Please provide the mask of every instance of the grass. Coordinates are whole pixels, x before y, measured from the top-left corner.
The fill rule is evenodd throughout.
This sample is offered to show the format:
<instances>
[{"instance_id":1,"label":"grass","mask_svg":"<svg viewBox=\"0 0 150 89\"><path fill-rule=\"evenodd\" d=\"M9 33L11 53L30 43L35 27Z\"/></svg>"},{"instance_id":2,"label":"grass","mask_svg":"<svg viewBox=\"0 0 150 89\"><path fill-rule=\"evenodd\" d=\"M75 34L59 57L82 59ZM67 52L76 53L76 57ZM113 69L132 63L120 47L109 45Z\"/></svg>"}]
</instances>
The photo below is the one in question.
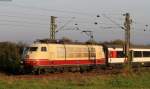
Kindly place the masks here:
<instances>
[{"instance_id":1,"label":"grass","mask_svg":"<svg viewBox=\"0 0 150 89\"><path fill-rule=\"evenodd\" d=\"M150 74L149 72L145 72L143 73L135 74L131 74L127 76L126 76L122 74L116 75L101 75L95 74L92 76L93 75L78 74L71 74L55 76L52 75L52 76L44 78L31 78L33 79L27 78L21 78L12 76L2 75L1 73L0 78L0 89L150 89Z\"/></svg>"}]
</instances>

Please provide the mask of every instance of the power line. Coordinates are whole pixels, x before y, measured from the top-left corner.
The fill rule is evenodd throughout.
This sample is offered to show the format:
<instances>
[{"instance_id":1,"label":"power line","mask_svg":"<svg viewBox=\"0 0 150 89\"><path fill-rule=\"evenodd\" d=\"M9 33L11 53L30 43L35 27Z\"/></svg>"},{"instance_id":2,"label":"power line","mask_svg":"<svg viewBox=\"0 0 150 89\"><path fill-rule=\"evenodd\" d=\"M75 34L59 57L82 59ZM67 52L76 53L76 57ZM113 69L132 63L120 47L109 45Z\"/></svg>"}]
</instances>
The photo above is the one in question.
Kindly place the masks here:
<instances>
[{"instance_id":1,"label":"power line","mask_svg":"<svg viewBox=\"0 0 150 89\"><path fill-rule=\"evenodd\" d=\"M4 17L8 17L15 18L27 19L32 20L30 19L34 20L33 19L42 21L40 20L47 20L45 19L38 18L32 17L33 18L29 17L31 18L23 16L10 15L5 15L7 14L4 15L0 14L0 16Z\"/></svg>"},{"instance_id":2,"label":"power line","mask_svg":"<svg viewBox=\"0 0 150 89\"><path fill-rule=\"evenodd\" d=\"M121 27L120 24L119 24L110 18L105 14L101 14L104 15L102 16L106 18L113 23L119 27L119 28L124 29L122 25Z\"/></svg>"},{"instance_id":3,"label":"power line","mask_svg":"<svg viewBox=\"0 0 150 89\"><path fill-rule=\"evenodd\" d=\"M23 18L27 19L26 18L31 20L32 19L34 18L28 18L25 16L23 16L19 17L21 16L11 15L0 15L0 16L9 17L19 18L23 19L21 18L25 19ZM78 21L74 22L77 23L75 22L79 23L87 23L92 24L90 20L89 19L89 22L87 18L86 21L83 22L84 21L80 19L82 18L78 19L80 20L80 22ZM41 20L39 21L43 20L38 18L35 20ZM76 17L71 17L73 18L77 20ZM66 20L67 19L63 20L65 21L61 20L62 21L65 22ZM105 23L100 23L103 24ZM58 18L60 18L59 16ZM62 16L61 18L63 18ZM66 18L68 17L64 17ZM12 22L12 21L11 20L11 22ZM13 20L13 22L14 22L14 21ZM94 21L93 22L94 24ZM82 21L82 22L81 22L81 21Z\"/></svg>"},{"instance_id":4,"label":"power line","mask_svg":"<svg viewBox=\"0 0 150 89\"><path fill-rule=\"evenodd\" d=\"M7 14L11 14L9 13L5 14L0 14L0 16L7 17L11 17L20 18L34 19L40 20L38 19L43 20L45 20L50 17L47 15L48 16L44 15L39 15L43 17L45 18L41 18L41 17L39 19L39 16L36 16L32 14L32 17L33 18L29 17L31 18L27 17L27 15L30 15L31 17L31 14L27 14L23 13L25 16L19 16L13 15L9 15ZM67 17L60 16L56 16L61 19L71 18L75 18L77 17L73 17L67 16L69 17L65 16ZM4 11L4 13L5 13L5 12ZM15 13L16 13L16 12L15 11ZM35 19L35 17L36 17L36 18ZM47 18L46 19L46 17L47 17ZM80 17L80 19L81 19L81 18ZM87 19L87 18L86 17L86 19Z\"/></svg>"},{"instance_id":5,"label":"power line","mask_svg":"<svg viewBox=\"0 0 150 89\"><path fill-rule=\"evenodd\" d=\"M72 18L65 23L64 25L59 28L58 27L58 31L62 29L66 26L71 22L73 22L71 21L75 18L74 17Z\"/></svg>"},{"instance_id":6,"label":"power line","mask_svg":"<svg viewBox=\"0 0 150 89\"><path fill-rule=\"evenodd\" d=\"M0 19L0 24L2 20L4 22L11 22L16 23L20 24L18 23L28 24L32 24L41 25L45 25L46 26L50 24L45 24L34 22L23 21L11 20L5 20L7 19L4 20Z\"/></svg>"},{"instance_id":7,"label":"power line","mask_svg":"<svg viewBox=\"0 0 150 89\"><path fill-rule=\"evenodd\" d=\"M33 25L36 24L36 25L44 25L44 26L47 26L46 24L42 24L42 23L28 22L28 21L10 21L10 20L0 20L4 22L14 22L14 23L20 24L20 22L24 23L25 24ZM103 26L99 28L102 28L102 29L114 29L115 27L112 26L104 27ZM83 22L77 22L78 25L82 25L83 26ZM114 24L100 23L100 24L104 24L104 25L113 25ZM143 26L143 29L144 31L150 31L146 29L146 30L144 30L144 26ZM90 26L89 24L91 24L91 23L87 24L88 26ZM14 16L14 17L17 17L17 16ZM74 25L74 24L71 24ZM85 25L85 26L87 26ZM6 16L7 17L7 16ZM73 18L73 17L72 17ZM76 23L76 22L75 22ZM88 22L87 22L88 23ZM49 24L48 24L49 25ZM116 28L117 28L117 27ZM95 29L95 28L94 28ZM96 28L97 29L97 28Z\"/></svg>"},{"instance_id":8,"label":"power line","mask_svg":"<svg viewBox=\"0 0 150 89\"><path fill-rule=\"evenodd\" d=\"M63 13L68 13L81 15L88 16L93 16L94 14L87 13L83 12L71 11L62 10L52 9L43 8L30 6L25 6L17 4L1 4L1 6L11 6L23 8L30 9L36 9L44 11L48 11L49 13L49 11Z\"/></svg>"},{"instance_id":9,"label":"power line","mask_svg":"<svg viewBox=\"0 0 150 89\"><path fill-rule=\"evenodd\" d=\"M0 11L0 13L4 13L2 14L6 13L7 17L9 14L9 17L11 12L11 18L12 17L19 17L15 15L12 15L12 13L26 15L22 17L28 16L32 16L34 19L36 17L37 18L41 17L39 18L44 17L50 18L49 17L51 16L49 15L42 14L40 13L41 14L36 14L36 16L33 12L33 14L28 14L31 12L26 13L22 12L12 11L7 12L5 11ZM86 20L90 18L84 18L86 17L82 18L84 17L81 18L81 17L67 16L56 16L61 19L71 18L75 18L81 20L82 19ZM3 14L2 16L4 16Z\"/></svg>"},{"instance_id":10,"label":"power line","mask_svg":"<svg viewBox=\"0 0 150 89\"><path fill-rule=\"evenodd\" d=\"M20 26L23 27L27 27L25 28L32 27L37 27L40 28L38 27L45 28L47 27L39 25L34 26L36 25L26 24L16 24L4 23L0 23L0 27L4 27L2 26L8 27L9 24L9 26L13 26L17 27L15 26L20 27Z\"/></svg>"},{"instance_id":11,"label":"power line","mask_svg":"<svg viewBox=\"0 0 150 89\"><path fill-rule=\"evenodd\" d=\"M66 10L46 9L46 8L33 7L33 6L23 6L23 5L19 5L19 4L2 4L3 6L15 6L15 7L27 8L27 9L39 9L39 10L44 10L44 11L55 11L55 12L60 12L60 13L74 13L74 14L84 14L84 15L88 15L89 14L92 15L92 14L89 13L84 13L85 12L65 11ZM114 21L110 21L114 23ZM107 16L105 15L105 17ZM94 15L94 14L93 15ZM103 14L104 15L104 14ZM43 16L43 15L42 16ZM119 26L119 25L118 25Z\"/></svg>"},{"instance_id":12,"label":"power line","mask_svg":"<svg viewBox=\"0 0 150 89\"><path fill-rule=\"evenodd\" d=\"M2 13L7 13L8 14L13 13L18 14L22 14L28 16L26 15L30 16L28 15L32 16L37 17L49 17L49 15L41 14L41 13L37 15L38 14L34 15L36 14L29 14L30 12L27 13L14 11L9 11L10 13L4 11L0 11Z\"/></svg>"}]
</instances>

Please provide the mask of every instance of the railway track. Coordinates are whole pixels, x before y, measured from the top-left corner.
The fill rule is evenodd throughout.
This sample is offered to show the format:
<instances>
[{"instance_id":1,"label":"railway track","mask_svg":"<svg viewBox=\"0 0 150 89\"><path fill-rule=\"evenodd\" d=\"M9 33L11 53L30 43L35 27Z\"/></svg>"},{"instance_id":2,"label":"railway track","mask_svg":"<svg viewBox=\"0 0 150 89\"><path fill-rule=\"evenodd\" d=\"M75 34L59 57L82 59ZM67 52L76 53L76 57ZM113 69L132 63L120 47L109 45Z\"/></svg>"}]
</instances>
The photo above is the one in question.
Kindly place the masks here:
<instances>
[{"instance_id":1,"label":"railway track","mask_svg":"<svg viewBox=\"0 0 150 89\"><path fill-rule=\"evenodd\" d=\"M27 80L30 79L28 80L33 79L41 79L45 78L52 79L56 79L63 78L61 79L66 78L64 79L74 77L74 78L77 77L84 77L82 76L86 77L101 76L113 75L126 74L124 75L131 74L140 74L144 72L150 72L150 67L144 67L140 68L137 68L139 69L135 68L131 70L133 71L130 73L131 72L126 73L123 69L109 69L105 70L95 69L91 71L77 72L60 72L62 73L58 72L43 74L36 75L30 74L14 75L12 76L18 79L25 79Z\"/></svg>"}]
</instances>

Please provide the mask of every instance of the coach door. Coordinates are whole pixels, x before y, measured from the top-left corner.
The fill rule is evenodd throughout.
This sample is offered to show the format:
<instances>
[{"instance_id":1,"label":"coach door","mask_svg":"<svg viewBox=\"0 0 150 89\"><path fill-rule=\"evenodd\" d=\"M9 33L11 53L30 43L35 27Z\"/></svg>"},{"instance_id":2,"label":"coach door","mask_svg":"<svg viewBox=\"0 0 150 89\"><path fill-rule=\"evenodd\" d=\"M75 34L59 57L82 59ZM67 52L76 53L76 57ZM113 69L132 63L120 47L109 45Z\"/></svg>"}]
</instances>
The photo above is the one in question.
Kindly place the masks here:
<instances>
[{"instance_id":1,"label":"coach door","mask_svg":"<svg viewBox=\"0 0 150 89\"><path fill-rule=\"evenodd\" d=\"M96 54L95 49L96 48L92 47L87 48L89 49L89 59L92 64L96 64Z\"/></svg>"}]
</instances>

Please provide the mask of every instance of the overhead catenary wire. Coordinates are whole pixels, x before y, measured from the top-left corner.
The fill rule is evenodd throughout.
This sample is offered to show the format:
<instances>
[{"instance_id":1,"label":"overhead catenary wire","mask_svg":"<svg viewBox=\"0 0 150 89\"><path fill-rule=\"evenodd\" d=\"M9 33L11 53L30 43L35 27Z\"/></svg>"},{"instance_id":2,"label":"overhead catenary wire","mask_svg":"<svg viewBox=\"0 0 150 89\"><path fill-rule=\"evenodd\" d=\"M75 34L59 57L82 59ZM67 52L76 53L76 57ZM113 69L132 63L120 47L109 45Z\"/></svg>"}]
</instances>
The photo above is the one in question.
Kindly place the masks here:
<instances>
[{"instance_id":1,"label":"overhead catenary wire","mask_svg":"<svg viewBox=\"0 0 150 89\"><path fill-rule=\"evenodd\" d=\"M5 14L3 13L8 14L10 15L10 12L12 16L12 14L16 13L14 14L18 14L22 15L20 14L27 16L42 17L49 17L49 13L48 15L39 13L39 14L32 13L32 15L30 12L26 13L23 11L18 11L20 12L16 11L6 11L8 12L4 11L0 11L0 13L1 13Z\"/></svg>"},{"instance_id":2,"label":"overhead catenary wire","mask_svg":"<svg viewBox=\"0 0 150 89\"><path fill-rule=\"evenodd\" d=\"M21 21L12 21L12 19L9 19L9 20L1 20L1 21L5 21L5 22L7 21L7 22L23 22L23 23L28 23L28 24L38 24L39 25L39 23L38 23L37 22L35 23L35 22L31 22L31 21L30 22L27 21L26 22L24 20L26 20L25 18L24 20L20 19ZM80 23L81 25L83 25L83 23L87 24L88 25L93 23L89 21L89 22L77 22ZM15 18L18 18L18 16L5 15L5 17L15 17ZM105 24L105 25L112 25L112 24L107 24L107 23L100 23L100 24ZM69 20L66 24L69 24L71 21ZM75 17L72 17L72 19L75 19ZM64 24L65 20L64 21L62 20L61 21L63 21ZM4 15L0 15L0 16L4 16ZM67 25L64 25L63 27ZM32 19L32 21L34 20ZM89 24L86 23L89 23ZM94 23L94 21L93 22ZM31 20L31 19L30 19ZM38 19L37 19L38 20ZM40 22L41 22L41 21ZM76 23L76 22L75 22ZM40 24L41 24L41 23Z\"/></svg>"},{"instance_id":3,"label":"overhead catenary wire","mask_svg":"<svg viewBox=\"0 0 150 89\"><path fill-rule=\"evenodd\" d=\"M17 24L5 23L0 23L0 28L5 27L12 27L13 25L13 28L16 27L31 28L31 27L34 28L32 27L38 28L36 27L40 28L38 27L43 28L50 28L47 26L48 27L44 26L38 25L34 24L36 25L31 24L33 25L29 24Z\"/></svg>"},{"instance_id":4,"label":"overhead catenary wire","mask_svg":"<svg viewBox=\"0 0 150 89\"><path fill-rule=\"evenodd\" d=\"M56 30L58 31L62 29L74 19L76 17L73 17L69 20L63 25L59 28Z\"/></svg>"},{"instance_id":5,"label":"overhead catenary wire","mask_svg":"<svg viewBox=\"0 0 150 89\"><path fill-rule=\"evenodd\" d=\"M45 11L49 11L50 13L50 11L54 12L65 13L71 13L69 14L73 13L71 14L77 14L81 15L81 14L86 16L87 15L88 16L90 14L90 16L94 16L94 14L88 13L80 12L68 11L64 10L60 10L52 9L42 8L31 6L27 6L16 4L2 4L2 6L6 6L10 7L8 6L19 7L24 8L32 10L33 9ZM114 21L109 18L107 18L107 17L106 14L102 14L102 16L106 17L107 19L110 19L110 21L116 24L117 25L119 25L117 26L121 28L123 27L118 24L114 22L116 21ZM59 17L62 18L66 18L64 17ZM46 15L42 15L40 16L44 16ZM77 22L80 23L82 22ZM79 20L81 20L80 18ZM86 24L86 21L85 22ZM88 23L88 22L87 21L87 23Z\"/></svg>"},{"instance_id":6,"label":"overhead catenary wire","mask_svg":"<svg viewBox=\"0 0 150 89\"><path fill-rule=\"evenodd\" d=\"M106 18L114 24L120 28L123 29L125 28L110 18L105 14L102 14L103 17Z\"/></svg>"},{"instance_id":7,"label":"overhead catenary wire","mask_svg":"<svg viewBox=\"0 0 150 89\"><path fill-rule=\"evenodd\" d=\"M101 24L107 24L105 23L98 23ZM84 23L82 22L77 22L80 23ZM85 23L89 23L87 22L85 21ZM18 17L16 16L15 16L16 18ZM12 17L14 17L13 15ZM66 16L65 18L67 18ZM62 16L62 18L63 18L63 17ZM118 24L117 23L117 25L118 25Z\"/></svg>"},{"instance_id":8,"label":"overhead catenary wire","mask_svg":"<svg viewBox=\"0 0 150 89\"><path fill-rule=\"evenodd\" d=\"M71 13L82 14L86 15L90 14L90 15L94 16L95 14L83 12L75 11L59 10L57 9L51 9L43 8L32 6L27 6L19 4L13 4L15 3L11 4L6 3L4 4L4 3L0 5L2 6L6 6L10 7L8 6L19 7L29 9L35 9L45 11L54 11L62 13ZM104 14L106 18L106 13L106 12L101 14L104 16ZM112 14L108 13L107 14L111 15L115 14L113 13L115 12L111 13L113 12L110 13ZM117 14L122 14L120 12L118 13L117 11ZM116 12L115 15L116 17ZM66 17L61 17L64 18ZM43 16L44 16L44 15L43 14Z\"/></svg>"},{"instance_id":9,"label":"overhead catenary wire","mask_svg":"<svg viewBox=\"0 0 150 89\"><path fill-rule=\"evenodd\" d=\"M23 12L13 11L6 11L8 12L4 11L0 11L0 15L1 13L4 17L4 15L12 17L18 17L15 15L13 15L14 13L18 15L24 15L19 17L25 17L29 16L34 18L38 18L37 19L42 17L43 18L48 18L52 15L53 17L53 14L43 14L39 13L39 14L32 13L32 14L28 12L29 13L25 13L23 10ZM83 20L81 21L85 20L86 21L90 19L89 17L83 17L69 16L61 16L57 15L58 18L61 19L73 18L74 17L79 20ZM11 15L10 16L10 14L11 14Z\"/></svg>"},{"instance_id":10,"label":"overhead catenary wire","mask_svg":"<svg viewBox=\"0 0 150 89\"><path fill-rule=\"evenodd\" d=\"M33 6L26 6L18 4L1 4L1 6L5 6L9 7L10 6L22 8L29 9L33 9L45 11L52 12L64 13L73 14L81 15L88 16L93 16L94 14L84 12L74 11L61 10L53 9L42 8Z\"/></svg>"},{"instance_id":11,"label":"overhead catenary wire","mask_svg":"<svg viewBox=\"0 0 150 89\"><path fill-rule=\"evenodd\" d=\"M7 22L10 26L10 23L23 24L21 23L26 24L27 24L31 26L32 25L38 25L39 27L39 25L44 27L45 26L49 26L49 24L44 23L46 24L42 23L35 22L27 21L23 21L25 20L20 21L16 20L18 21L14 20L9 20L11 19L7 20L0 20L1 21L3 21L1 23ZM94 27L90 29L95 29L95 30L99 28L104 29L114 29L118 27L110 26L103 26L99 27ZM80 23L77 24L81 27L82 26L82 27L85 26L87 27L87 25L91 27L91 26L95 26L94 25L90 23L86 25L83 25L84 24L80 22ZM101 24L108 25L112 25L114 24L110 24L102 23ZM72 23L73 24L68 25L68 26L72 25L70 26L74 26L75 22L76 23L75 21L74 24ZM67 27L67 26L66 24L63 28L66 27ZM69 24L70 20L69 22L66 23ZM147 28L146 31L148 31ZM88 27L87 29L89 29ZM2 24L1 25L2 27ZM5 24L5 26L6 26L6 25ZM143 27L143 29L144 29L144 28ZM136 31L136 30L135 29L135 31ZM143 30L142 29L142 31L143 31Z\"/></svg>"},{"instance_id":12,"label":"overhead catenary wire","mask_svg":"<svg viewBox=\"0 0 150 89\"><path fill-rule=\"evenodd\" d=\"M13 15L12 14L10 15L10 13L7 12L0 11L0 16L4 16L4 17L29 18L29 15L31 19L33 18L33 19L39 19L39 18L44 20L50 17L50 15L44 15L45 14L41 15L41 14L35 15L36 14L22 13L22 12L21 13L18 13L18 12L11 12L17 14L17 15ZM86 20L90 18L81 18L81 17L76 17L74 16L74 17L71 17L71 16L57 16L59 19L67 19L68 18L69 19L69 18L76 18L76 19L80 19L80 20L83 19ZM22 16L23 14L24 16ZM31 17L33 17L31 18ZM10 11L9 12L10 12ZM18 14L19 14L19 15Z\"/></svg>"},{"instance_id":13,"label":"overhead catenary wire","mask_svg":"<svg viewBox=\"0 0 150 89\"><path fill-rule=\"evenodd\" d=\"M34 16L32 17L23 16L11 15L4 14L0 14L1 18L2 17L15 18L23 19L34 20L39 20L39 21L43 20L47 20L47 18L38 18L40 17L36 18Z\"/></svg>"},{"instance_id":14,"label":"overhead catenary wire","mask_svg":"<svg viewBox=\"0 0 150 89\"><path fill-rule=\"evenodd\" d=\"M94 26L96 27L92 29L97 30L99 30L99 28L103 30L103 29L116 29L118 26L118 29L124 25L122 25L117 23L117 24L113 22L116 22L116 17L115 20L112 20L112 19L113 18L108 17L110 18L108 19L106 18L105 17L103 18L102 19L102 20L105 18L110 21L107 21L105 20L103 21L99 20L102 22L98 22L98 25ZM74 21L71 23L67 23L70 25L65 25L64 27L67 27L71 25L71 26L75 25L73 23L79 24L81 25L80 28L84 26L83 24L86 24L90 27L92 27L94 22L96 21L93 19L89 20L89 22L86 21L86 17L85 19L80 18L80 19L76 17L76 20L78 21ZM24 27L29 25L32 26L32 25L37 25L37 27L41 26L43 26L44 29L44 26L49 26L49 24L43 25L41 23L37 22L34 23L34 21L33 24L31 22L27 21L27 23L23 21L21 22L22 21L17 22L19 21L15 22L9 22L7 23L12 23L21 27L22 27L24 26L18 25L21 24L26 24ZM62 13L66 13L66 12L57 11L57 10L55 11L44 8L40 9L39 7L35 7L35 8L32 6L30 6L34 8L31 8L27 6L23 7L20 8L26 8L30 10L36 10L34 9L48 12L55 12ZM37 17L38 20L38 17L44 17L49 18L49 14L45 14L45 15L40 13L38 14L34 14L34 13L32 14L27 11L28 12L23 15L33 16L36 20L35 16L36 17ZM90 15L83 13L85 14L81 13L83 14L79 13L73 13L69 12L69 13L67 12L67 14L75 14L86 16L94 16L93 14L91 15L90 13ZM145 25L146 24L140 23L139 22L137 28L140 27L138 26L143 24L143 27L142 32L145 28L144 24ZM56 16L59 17L61 19L71 18L68 16L68 17ZM109 23L107 22L112 22L112 25L115 25L113 26L107 26L107 27L104 25L109 25ZM64 25L66 23L63 23L68 21L69 20L65 20L60 24ZM17 14L22 14L25 12L21 11L22 12ZM14 7L19 7L21 6L16 6L12 4ZM33 18L29 19L33 21L34 19ZM20 16L16 17L16 18L20 18L22 16L18 17ZM108 16L108 14L105 13L105 14L108 18L107 14ZM136 28L134 31L138 31ZM86 26L85 29L88 29ZM148 31L148 27L147 30L145 31ZM43 20L39 21L41 22ZM75 29L75 27L72 28ZM114 30L113 30L111 31L116 31ZM115 26L116 26L116 28L114 27ZM88 17L87 19L89 19ZM47 23L49 23L48 21ZM62 28L64 29L66 28ZM45 9L47 10L44 10ZM103 27L105 28L102 28ZM141 32L141 29L140 30ZM110 13L109 16L110 14L111 15Z\"/></svg>"},{"instance_id":15,"label":"overhead catenary wire","mask_svg":"<svg viewBox=\"0 0 150 89\"><path fill-rule=\"evenodd\" d=\"M31 24L42 25L46 26L50 24L44 23L33 22L29 21L31 22L28 21L24 21L22 20L20 21L21 20L16 20L4 19L0 19L0 23L8 22L11 23L15 23L19 24L20 23L27 24ZM1 22L2 21L4 22Z\"/></svg>"}]
</instances>

